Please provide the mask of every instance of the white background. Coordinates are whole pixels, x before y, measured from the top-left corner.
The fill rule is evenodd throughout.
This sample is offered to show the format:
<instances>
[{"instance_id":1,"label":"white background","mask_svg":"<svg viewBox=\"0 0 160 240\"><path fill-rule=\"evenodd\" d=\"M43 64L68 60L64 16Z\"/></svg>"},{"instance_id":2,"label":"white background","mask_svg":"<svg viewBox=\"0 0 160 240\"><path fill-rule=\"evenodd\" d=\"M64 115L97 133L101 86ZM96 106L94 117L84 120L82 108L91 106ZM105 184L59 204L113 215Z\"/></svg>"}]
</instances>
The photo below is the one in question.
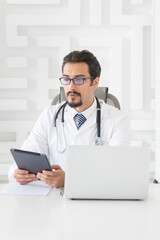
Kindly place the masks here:
<instances>
[{"instance_id":1,"label":"white background","mask_svg":"<svg viewBox=\"0 0 160 240\"><path fill-rule=\"evenodd\" d=\"M151 146L152 152L151 172L155 173L155 151L158 141L155 145L155 70L154 51L155 47L154 40L154 8L155 0L0 0L0 180L6 180L8 168L13 160L9 151L11 147L19 148L30 132L38 115L47 105L51 103L51 99L58 93L59 85L58 79L61 75L61 64L64 56L73 50L78 50L87 49L91 51L96 55L100 62L102 67L102 73L100 85L109 87L109 92L113 94L119 99L122 110L126 110L130 113L131 117L130 125L132 134L132 145L146 146L147 145Z\"/></svg>"}]
</instances>

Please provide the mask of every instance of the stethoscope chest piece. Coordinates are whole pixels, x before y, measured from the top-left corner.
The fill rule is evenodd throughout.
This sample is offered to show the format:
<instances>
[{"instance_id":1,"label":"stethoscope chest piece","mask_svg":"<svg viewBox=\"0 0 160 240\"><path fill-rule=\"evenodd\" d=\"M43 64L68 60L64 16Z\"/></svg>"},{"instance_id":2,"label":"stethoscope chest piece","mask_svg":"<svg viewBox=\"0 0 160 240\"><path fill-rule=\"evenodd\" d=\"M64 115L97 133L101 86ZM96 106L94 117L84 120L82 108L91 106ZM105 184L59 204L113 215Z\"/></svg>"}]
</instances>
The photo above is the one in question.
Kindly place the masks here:
<instances>
[{"instance_id":1,"label":"stethoscope chest piece","mask_svg":"<svg viewBox=\"0 0 160 240\"><path fill-rule=\"evenodd\" d=\"M103 142L101 138L101 137L96 137L95 140L95 145L100 146L104 145L103 144Z\"/></svg>"}]
</instances>

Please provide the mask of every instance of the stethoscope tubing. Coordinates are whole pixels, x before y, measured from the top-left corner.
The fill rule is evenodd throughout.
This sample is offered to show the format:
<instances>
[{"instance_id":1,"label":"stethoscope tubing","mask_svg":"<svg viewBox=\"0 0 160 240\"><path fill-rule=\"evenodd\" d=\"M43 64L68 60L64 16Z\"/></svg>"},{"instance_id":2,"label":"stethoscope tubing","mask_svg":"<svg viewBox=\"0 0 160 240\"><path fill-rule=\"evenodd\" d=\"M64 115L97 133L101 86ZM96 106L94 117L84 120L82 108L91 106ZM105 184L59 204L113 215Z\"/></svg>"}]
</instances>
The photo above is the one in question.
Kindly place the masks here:
<instances>
[{"instance_id":1,"label":"stethoscope tubing","mask_svg":"<svg viewBox=\"0 0 160 240\"><path fill-rule=\"evenodd\" d=\"M96 118L97 132L97 138L95 139L96 145L100 145L104 144L103 143L101 139L101 106L99 101L97 97L95 95L95 97L97 104L97 114ZM64 114L65 108L68 103L67 100L65 103L61 105L56 114L54 120L54 125L56 128L57 130L56 122L59 114L62 109L62 114L61 121L63 125L63 131L64 129ZM56 150L60 153L63 153L64 152L66 148L62 151L60 151ZM57 133L57 138L58 136L58 131ZM65 140L66 142L66 139ZM97 143L98 141L98 144Z\"/></svg>"},{"instance_id":2,"label":"stethoscope tubing","mask_svg":"<svg viewBox=\"0 0 160 240\"><path fill-rule=\"evenodd\" d=\"M96 118L97 126L97 137L100 138L101 136L101 107L99 101L97 97L95 97L97 102L97 120Z\"/></svg>"},{"instance_id":3,"label":"stethoscope tubing","mask_svg":"<svg viewBox=\"0 0 160 240\"><path fill-rule=\"evenodd\" d=\"M99 137L100 139L101 135L101 108L100 103L97 97L95 95L95 98L97 102L97 115L96 119L97 127L97 137ZM61 122L64 123L64 111L66 106L68 102L66 101L58 110L55 117L54 121L54 125L56 128L56 121L61 110L62 110L62 115Z\"/></svg>"},{"instance_id":4,"label":"stethoscope tubing","mask_svg":"<svg viewBox=\"0 0 160 240\"><path fill-rule=\"evenodd\" d=\"M67 101L63 104L62 105L58 110L55 116L54 121L54 125L56 128L56 121L61 110L62 108L62 117L61 122L64 123L64 111L66 106L68 102Z\"/></svg>"}]
</instances>

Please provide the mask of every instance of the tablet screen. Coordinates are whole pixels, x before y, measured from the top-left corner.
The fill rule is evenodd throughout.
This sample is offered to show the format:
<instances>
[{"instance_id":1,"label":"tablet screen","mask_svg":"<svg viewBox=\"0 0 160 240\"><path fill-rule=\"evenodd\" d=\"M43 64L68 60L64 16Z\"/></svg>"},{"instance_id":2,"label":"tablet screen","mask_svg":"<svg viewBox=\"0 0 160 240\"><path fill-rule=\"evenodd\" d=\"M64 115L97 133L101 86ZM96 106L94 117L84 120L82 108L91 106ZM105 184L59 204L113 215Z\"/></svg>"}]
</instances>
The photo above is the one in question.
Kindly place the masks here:
<instances>
[{"instance_id":1,"label":"tablet screen","mask_svg":"<svg viewBox=\"0 0 160 240\"><path fill-rule=\"evenodd\" d=\"M48 160L47 156L44 154L33 152L16 149L12 149L14 148L10 149L10 150L17 165L19 169L28 170L30 174L31 173L36 174L39 172L41 172L44 170L52 171L51 167Z\"/></svg>"}]
</instances>

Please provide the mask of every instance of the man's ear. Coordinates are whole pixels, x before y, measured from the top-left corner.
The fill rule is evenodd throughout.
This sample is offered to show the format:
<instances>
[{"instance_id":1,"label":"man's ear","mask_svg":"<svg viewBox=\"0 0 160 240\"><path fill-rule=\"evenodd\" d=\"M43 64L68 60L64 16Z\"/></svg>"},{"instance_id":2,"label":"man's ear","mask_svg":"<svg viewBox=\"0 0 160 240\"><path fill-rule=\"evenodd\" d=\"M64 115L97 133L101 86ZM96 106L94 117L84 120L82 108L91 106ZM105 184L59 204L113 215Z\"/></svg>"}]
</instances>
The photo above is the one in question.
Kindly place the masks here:
<instances>
[{"instance_id":1,"label":"man's ear","mask_svg":"<svg viewBox=\"0 0 160 240\"><path fill-rule=\"evenodd\" d=\"M99 82L99 77L96 77L93 81L93 85L92 85L95 90L98 86Z\"/></svg>"}]
</instances>

